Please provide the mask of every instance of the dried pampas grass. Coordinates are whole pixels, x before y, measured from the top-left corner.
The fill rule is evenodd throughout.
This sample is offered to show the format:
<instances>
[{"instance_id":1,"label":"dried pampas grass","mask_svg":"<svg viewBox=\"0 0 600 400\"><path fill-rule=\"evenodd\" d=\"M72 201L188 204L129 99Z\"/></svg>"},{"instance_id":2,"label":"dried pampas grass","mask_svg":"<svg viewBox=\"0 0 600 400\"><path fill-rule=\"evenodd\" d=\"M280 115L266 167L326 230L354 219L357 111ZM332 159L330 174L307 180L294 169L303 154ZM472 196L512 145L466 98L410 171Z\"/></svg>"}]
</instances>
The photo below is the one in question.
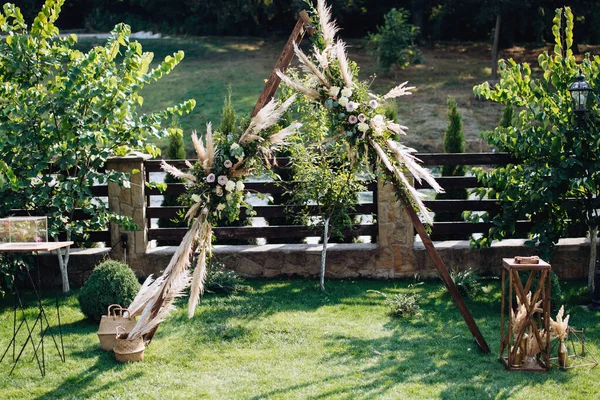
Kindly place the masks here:
<instances>
[{"instance_id":1,"label":"dried pampas grass","mask_svg":"<svg viewBox=\"0 0 600 400\"><path fill-rule=\"evenodd\" d=\"M561 341L565 341L567 339L569 327L568 325L570 317L568 314L563 321L564 309L564 304L559 310L556 317L556 321L550 317L550 326L552 331Z\"/></svg>"}]
</instances>

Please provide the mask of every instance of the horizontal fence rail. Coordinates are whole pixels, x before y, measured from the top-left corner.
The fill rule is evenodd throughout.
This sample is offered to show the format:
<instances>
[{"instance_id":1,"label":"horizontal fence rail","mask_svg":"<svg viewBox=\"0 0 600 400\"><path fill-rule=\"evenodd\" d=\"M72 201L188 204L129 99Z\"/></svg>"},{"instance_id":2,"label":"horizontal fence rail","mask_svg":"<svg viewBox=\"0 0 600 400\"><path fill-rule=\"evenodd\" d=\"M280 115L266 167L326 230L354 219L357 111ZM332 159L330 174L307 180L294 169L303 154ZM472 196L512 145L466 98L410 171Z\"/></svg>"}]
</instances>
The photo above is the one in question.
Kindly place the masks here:
<instances>
[{"instance_id":1,"label":"horizontal fence rail","mask_svg":"<svg viewBox=\"0 0 600 400\"><path fill-rule=\"evenodd\" d=\"M217 240L216 244L231 239L251 239L264 238L269 242L275 238L279 244L286 239L300 239L322 235L322 229L315 226L307 226L300 222L294 222L294 217L301 208L308 212L312 217L319 217L318 212L319 208L315 205L303 206L286 204L254 205L255 218L265 218L267 226L219 226L214 228L214 233ZM356 204L351 215L358 217L369 216L372 222L363 222L354 224L351 228L342 231L343 235L350 240L355 237L362 236L377 237L377 182L372 182L367 185L367 191L372 192L373 196L372 202ZM164 191L154 188L146 188L147 201L146 216L149 220L159 218L174 218L185 209L179 206L152 206L152 196L165 195L180 195L186 191L185 183L169 183ZM252 181L244 182L246 190L250 193L259 193L267 195L281 195L294 190L297 182ZM171 241L179 241L187 231L186 227L180 228L153 228L148 231L148 240ZM151 173L162 172L160 165L162 160L149 160L145 162L146 179L149 183ZM273 167L275 171L289 168L290 162L288 158L277 158L277 165ZM184 160L167 160L168 163L183 170L188 168ZM242 213L241 218L242 222L248 218ZM196 160L187 160L193 163Z\"/></svg>"}]
</instances>

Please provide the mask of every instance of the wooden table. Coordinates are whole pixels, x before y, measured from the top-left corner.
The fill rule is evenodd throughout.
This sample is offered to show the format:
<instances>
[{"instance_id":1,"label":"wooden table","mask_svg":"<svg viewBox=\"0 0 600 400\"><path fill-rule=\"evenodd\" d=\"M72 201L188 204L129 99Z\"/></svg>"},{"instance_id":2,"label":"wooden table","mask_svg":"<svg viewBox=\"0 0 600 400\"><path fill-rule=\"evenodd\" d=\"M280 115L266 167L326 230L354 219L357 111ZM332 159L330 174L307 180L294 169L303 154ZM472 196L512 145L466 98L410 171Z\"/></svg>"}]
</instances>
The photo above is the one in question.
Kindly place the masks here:
<instances>
[{"instance_id":1,"label":"wooden table","mask_svg":"<svg viewBox=\"0 0 600 400\"><path fill-rule=\"evenodd\" d=\"M37 299L39 309L35 320L31 326L26 317L25 308L23 305L17 285L13 282L13 286L15 293L15 300L13 310L13 336L2 356L0 360L1 363L12 346L12 352L13 366L10 372L12 374L28 343L30 342L42 376L45 376L45 356L44 337L48 334L50 335L61 360L65 363L65 357L59 308L58 303L58 295L56 298L56 307L58 322L60 347L54 334L49 330L50 326L47 315L42 303L39 291L30 273L29 269L27 269L27 274ZM0 244L0 252L5 253L32 253L36 254L41 251L52 251L71 246L73 241L64 241L62 242L38 242L6 243ZM27 338L21 347L17 356L15 358L17 335L24 324L27 331ZM39 340L34 340L34 331L39 323ZM17 326L17 310L21 309L21 318ZM36 266L39 272L39 264L36 256Z\"/></svg>"}]
</instances>

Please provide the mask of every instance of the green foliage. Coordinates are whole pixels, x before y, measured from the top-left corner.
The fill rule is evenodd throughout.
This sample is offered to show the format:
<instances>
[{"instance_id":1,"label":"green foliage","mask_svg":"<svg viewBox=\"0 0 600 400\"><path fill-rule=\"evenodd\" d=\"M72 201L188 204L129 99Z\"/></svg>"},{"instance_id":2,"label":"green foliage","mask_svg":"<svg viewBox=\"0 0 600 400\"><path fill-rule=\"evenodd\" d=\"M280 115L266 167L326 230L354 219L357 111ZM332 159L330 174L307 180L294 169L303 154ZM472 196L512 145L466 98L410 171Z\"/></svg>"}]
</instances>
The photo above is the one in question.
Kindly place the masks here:
<instances>
[{"instance_id":1,"label":"green foliage","mask_svg":"<svg viewBox=\"0 0 600 400\"><path fill-rule=\"evenodd\" d=\"M32 255L17 253L0 253L0 297L4 297L6 292L12 290L13 286L20 278L24 278L27 276L25 273L33 263Z\"/></svg>"},{"instance_id":2,"label":"green foliage","mask_svg":"<svg viewBox=\"0 0 600 400\"><path fill-rule=\"evenodd\" d=\"M88 318L100 321L102 315L106 315L108 306L112 304L118 304L126 308L135 297L141 286L132 270L127 265L117 261L112 260L108 260L96 266L90 277L84 284L78 296L78 300L82 311Z\"/></svg>"},{"instance_id":3,"label":"green foliage","mask_svg":"<svg viewBox=\"0 0 600 400\"><path fill-rule=\"evenodd\" d=\"M370 290L370 291L378 294L385 298L384 303L388 308L390 315L400 318L409 318L421 314L421 309L419 303L423 302L422 296L412 290L407 293L399 293L392 295L388 295L385 293L378 291ZM410 289L414 285L409 285Z\"/></svg>"},{"instance_id":4,"label":"green foliage","mask_svg":"<svg viewBox=\"0 0 600 400\"><path fill-rule=\"evenodd\" d=\"M380 67L386 71L393 67L395 71L406 68L408 65L418 63L422 60L422 55L415 43L415 39L418 33L419 28L409 24L409 12L403 9L397 9L393 8L384 16L384 25L378 27L378 33L369 35L370 46L377 57Z\"/></svg>"},{"instance_id":5,"label":"green foliage","mask_svg":"<svg viewBox=\"0 0 600 400\"><path fill-rule=\"evenodd\" d=\"M448 97L447 103L449 123L446 129L444 137L444 153L465 153L465 140L462 127L462 120L454 98ZM436 199L468 199L467 189L447 189L445 193L436 194ZM464 176L466 169L464 165L445 165L441 167L441 174L444 177L459 176ZM464 220L461 212L437 212L434 218L434 222L460 221ZM468 239L471 235L457 233L456 234L432 235L432 240L455 240Z\"/></svg>"},{"instance_id":6,"label":"green foliage","mask_svg":"<svg viewBox=\"0 0 600 400\"><path fill-rule=\"evenodd\" d=\"M507 165L490 171L478 170L477 176L483 187L476 191L480 198L486 197L500 200L502 207L500 213L493 217L486 215L472 218L492 222L493 226L483 237L474 241L474 245L480 247L489 246L492 240L505 238L515 232L515 225L518 220L530 219L532 223L530 245L537 245L536 250L543 259L549 259L559 238L567 236L569 227L582 223L590 229L597 226L599 221L595 202L600 186L600 114L598 104L598 96L594 91L589 106L591 110L587 116L580 119L574 116L570 94L568 89L580 67L593 88L600 88L600 57L586 54L581 64L577 64L572 50L573 42L573 17L570 8L557 9L553 30L555 45L552 54L543 53L537 58L542 73L539 79L532 75L531 67L527 63L519 64L512 60L501 60L499 64L501 80L494 88L485 83L474 88L475 94L496 102L510 105L521 111L513 119L512 127L500 127L485 136L488 142L499 150L508 152L521 162L517 165Z\"/></svg>"},{"instance_id":7,"label":"green foliage","mask_svg":"<svg viewBox=\"0 0 600 400\"><path fill-rule=\"evenodd\" d=\"M12 209L29 209L32 213L49 216L49 236L54 237L65 231L67 238L85 238L85 231L103 229L110 220L131 229L135 228L129 219L109 212L106 204L91 194L90 187L97 184L116 183L129 188L129 175L120 172L103 169L108 156L125 154L135 148L157 155L157 149L148 143L149 138L167 135L160 123L173 115L191 111L195 104L192 100L153 114L138 114L136 108L144 102L138 91L169 73L183 58L182 51L169 56L153 70L149 69L153 54L143 53L140 43L129 40L130 28L123 24L116 25L105 45L95 47L86 53L76 50L77 36L58 37L59 29L55 26L63 0L47 0L29 29L17 7L6 3L0 17L0 28L5 38L0 43L0 97L4 106L0 118L0 160L11 168L14 178L0 186L0 191L3 201L0 205L0 215L5 215ZM80 208L91 218L74 220L75 208Z\"/></svg>"},{"instance_id":8,"label":"green foliage","mask_svg":"<svg viewBox=\"0 0 600 400\"><path fill-rule=\"evenodd\" d=\"M456 286L461 295L466 298L471 298L477 294L481 289L481 277L477 275L477 272L471 268L464 270L460 270L455 268L449 273Z\"/></svg>"},{"instance_id":9,"label":"green foliage","mask_svg":"<svg viewBox=\"0 0 600 400\"><path fill-rule=\"evenodd\" d=\"M225 269L224 263L213 258L211 258L207 266L207 273L205 283L205 288L207 292L218 294L236 294L248 291L250 287L245 284L243 278L239 276L236 272Z\"/></svg>"}]
</instances>

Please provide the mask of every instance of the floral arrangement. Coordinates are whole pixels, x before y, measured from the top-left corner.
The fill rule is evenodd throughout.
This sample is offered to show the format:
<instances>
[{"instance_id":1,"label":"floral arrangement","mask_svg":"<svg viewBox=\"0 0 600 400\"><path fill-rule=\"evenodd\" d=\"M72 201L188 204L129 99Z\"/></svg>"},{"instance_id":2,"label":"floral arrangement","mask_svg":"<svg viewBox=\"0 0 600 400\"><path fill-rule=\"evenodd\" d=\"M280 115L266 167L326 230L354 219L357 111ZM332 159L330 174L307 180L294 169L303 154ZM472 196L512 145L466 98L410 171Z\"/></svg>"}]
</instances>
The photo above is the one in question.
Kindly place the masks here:
<instances>
[{"instance_id":1,"label":"floral arrangement","mask_svg":"<svg viewBox=\"0 0 600 400\"><path fill-rule=\"evenodd\" d=\"M407 82L398 85L383 96L370 93L368 84L358 80L358 66L347 58L345 42L335 37L339 29L331 19L331 8L327 7L324 0L318 0L316 9L312 11L316 38L310 55L305 54L298 46L294 44L295 53L302 65L304 77L299 79L293 78L280 71L276 71L281 80L293 90L313 101L322 104L330 113L333 138L347 141L351 160L379 158L388 177L394 184L399 198L405 205L414 207L423 217L427 224L434 223L421 199L421 194L414 189L404 173L405 168L420 182L423 178L438 192L444 192L429 171L418 164L419 160L412 155L415 150L407 147L399 142L400 136L406 134L407 128L385 117L383 105L386 100L411 94L410 90L415 88L407 86Z\"/></svg>"},{"instance_id":2,"label":"floral arrangement","mask_svg":"<svg viewBox=\"0 0 600 400\"><path fill-rule=\"evenodd\" d=\"M185 289L191 286L188 310L188 317L192 317L204 285L207 259L211 252L212 228L220 220L234 221L238 219L242 208L252 215L251 206L245 201L245 189L243 181L254 169L263 165L262 160L270 161L273 157L274 152L286 144L286 139L302 125L295 123L278 130L277 123L296 98L292 96L281 105L273 99L259 111L255 117L232 133L226 135L213 133L211 123L207 124L204 140L198 138L196 133L192 133L192 141L198 158L195 164L187 163L189 170L185 172L165 162L162 163L162 168L168 173L185 181L187 188L185 196L190 206L185 216L191 226L162 275L155 280L149 277L128 309L132 316L142 314L129 335L130 339L152 333L173 307L173 300L182 294ZM189 269L193 256L198 251L194 273L190 276Z\"/></svg>"}]
</instances>

